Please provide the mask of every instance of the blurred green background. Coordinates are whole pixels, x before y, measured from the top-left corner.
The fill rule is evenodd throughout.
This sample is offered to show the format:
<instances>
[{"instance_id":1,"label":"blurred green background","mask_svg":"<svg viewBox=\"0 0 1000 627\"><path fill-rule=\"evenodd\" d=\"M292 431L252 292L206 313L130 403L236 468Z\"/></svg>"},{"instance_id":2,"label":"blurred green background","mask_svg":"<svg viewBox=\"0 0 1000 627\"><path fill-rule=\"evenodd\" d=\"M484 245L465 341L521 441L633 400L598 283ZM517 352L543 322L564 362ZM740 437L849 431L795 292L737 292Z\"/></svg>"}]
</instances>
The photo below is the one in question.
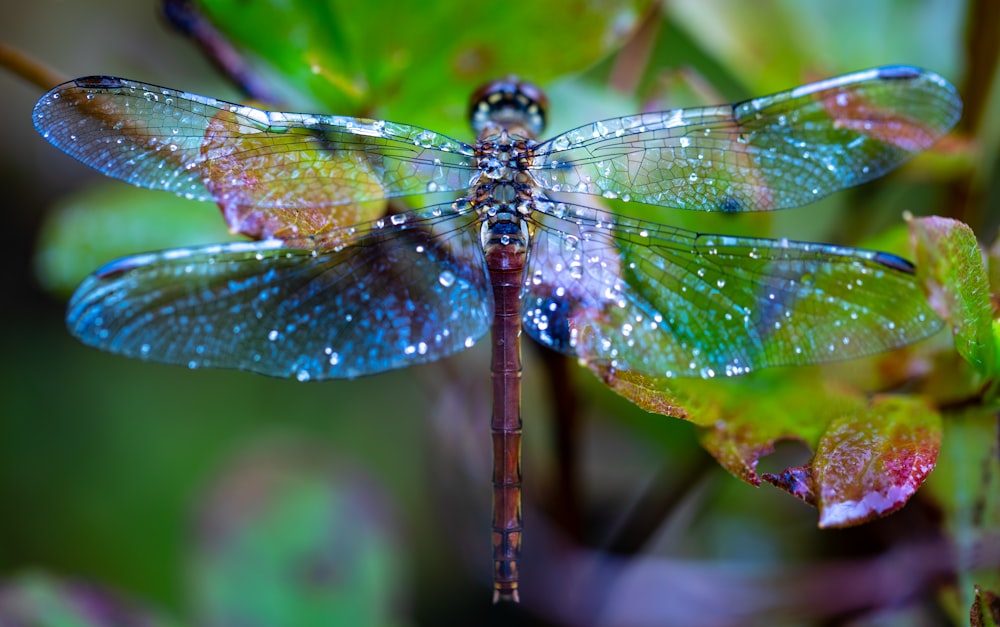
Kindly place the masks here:
<instances>
[{"instance_id":1,"label":"blurred green background","mask_svg":"<svg viewBox=\"0 0 1000 627\"><path fill-rule=\"evenodd\" d=\"M134 193L63 156L35 134L29 119L39 89L0 72L0 174L9 224L0 231L3 252L0 392L0 576L32 569L101 582L181 619L191 610L192 523L216 477L242 451L276 439L305 439L366 478L365 485L388 503L399 554L400 622L418 624L488 624L512 619L578 622L535 596L520 609L489 607L489 375L485 342L443 363L351 381L302 384L231 372L193 371L132 361L85 348L68 336L63 325L64 299L41 286L36 268L42 226L69 194L87 188L84 205L108 212L79 222L65 206L45 238L77 242L46 276L84 276L106 256L226 237L215 207L175 207L159 195ZM752 232L846 244L883 241L897 249L902 238L883 235L906 211L952 215L969 222L987 244L998 226L997 85L991 51L973 47L986 30L1000 39L1000 16L983 4L939 0L866 2L691 0L663 3L664 13L635 32L649 8L644 4L600 7L604 28L585 27L579 5L557 2L518 29L519 3L467 8L439 4L422 18L379 4L340 5L335 45L366 46L343 55L372 77L368 91L342 100L305 89L289 95L289 106L348 114L363 112L439 130L469 141L463 118L464 99L493 71L513 71L546 87L552 104L549 134L608 115L624 115L656 103L664 108L746 98L864 67L906 62L935 70L970 94L973 118L962 131L977 151L957 139L879 184L843 193L805 209L738 219L669 214L663 221L727 232ZM887 519L853 530L818 532L814 510L769 487L754 490L718 469L698 446L691 424L644 413L606 390L574 364L568 369L575 405L583 515L567 523L562 512L552 407L568 398L550 387L547 356L525 348L526 551L555 556L568 528L592 547L603 544L653 488L672 496L642 554L680 559L691 568L661 581L677 586L673 612L717 596L773 623L806 624L854 612L906 623L944 619L931 576L887 610L874 599L846 609L811 599L787 599L760 583L776 569L836 558L876 559L905 530L933 535L932 513L918 503ZM154 2L38 0L28 5L1 0L0 41L15 45L69 77L93 74L116 75L232 100L241 96L187 40L169 30ZM148 209L162 225L184 211L182 226L152 233L131 217ZM764 463L769 471L804 461L802 449L791 446ZM549 37L578 43L557 59L537 42ZM651 613L670 591L660 587L648 595ZM583 566L566 559L567 577ZM553 581L524 583L543 592ZM380 32L380 24L400 29L405 35ZM706 617L692 609L690 625Z\"/></svg>"}]
</instances>

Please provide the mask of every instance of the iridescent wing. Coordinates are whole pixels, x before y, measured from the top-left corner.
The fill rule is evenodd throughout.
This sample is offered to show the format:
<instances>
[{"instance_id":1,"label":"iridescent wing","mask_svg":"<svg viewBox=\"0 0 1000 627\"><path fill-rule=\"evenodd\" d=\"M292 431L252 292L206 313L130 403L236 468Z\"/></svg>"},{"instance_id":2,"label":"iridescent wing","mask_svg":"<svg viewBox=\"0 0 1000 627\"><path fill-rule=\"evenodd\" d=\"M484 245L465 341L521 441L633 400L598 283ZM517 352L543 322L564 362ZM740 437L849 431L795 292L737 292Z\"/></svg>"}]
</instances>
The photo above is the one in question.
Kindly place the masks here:
<instances>
[{"instance_id":1,"label":"iridescent wing","mask_svg":"<svg viewBox=\"0 0 1000 627\"><path fill-rule=\"evenodd\" d=\"M80 286L70 302L67 323L71 332L86 344L131 357L172 364L248 370L273 376L306 379L348 378L435 360L468 347L487 331L494 306L474 214L444 204L359 226L351 242L334 248L287 248L278 240L226 244L140 255L117 260L101 268Z\"/></svg>"},{"instance_id":2,"label":"iridescent wing","mask_svg":"<svg viewBox=\"0 0 1000 627\"><path fill-rule=\"evenodd\" d=\"M537 146L533 174L542 186L552 191L586 193L657 205L698 210L734 212L771 210L803 205L838 190L875 179L931 146L957 122L962 104L953 87L937 74L911 67L894 66L862 71L737 104L642 114L597 122L565 133Z\"/></svg>"},{"instance_id":3,"label":"iridescent wing","mask_svg":"<svg viewBox=\"0 0 1000 627\"><path fill-rule=\"evenodd\" d=\"M472 146L421 128L389 122L348 117L271 112L147 84L111 77L80 78L57 87L40 99L33 110L34 125L44 137L66 153L105 174L145 188L167 190L186 197L219 202L232 230L258 237L283 236L300 229L308 234L350 225L381 215L381 206L370 212L357 204L391 197L466 189L475 170Z\"/></svg>"},{"instance_id":4,"label":"iridescent wing","mask_svg":"<svg viewBox=\"0 0 1000 627\"><path fill-rule=\"evenodd\" d=\"M534 225L522 305L523 329L540 343L589 362L660 377L708 377L738 375L764 367L811 364L864 356L914 342L940 329L941 322L930 308L907 261L886 253L802 242L700 234L567 203L540 203L532 219Z\"/></svg>"}]
</instances>

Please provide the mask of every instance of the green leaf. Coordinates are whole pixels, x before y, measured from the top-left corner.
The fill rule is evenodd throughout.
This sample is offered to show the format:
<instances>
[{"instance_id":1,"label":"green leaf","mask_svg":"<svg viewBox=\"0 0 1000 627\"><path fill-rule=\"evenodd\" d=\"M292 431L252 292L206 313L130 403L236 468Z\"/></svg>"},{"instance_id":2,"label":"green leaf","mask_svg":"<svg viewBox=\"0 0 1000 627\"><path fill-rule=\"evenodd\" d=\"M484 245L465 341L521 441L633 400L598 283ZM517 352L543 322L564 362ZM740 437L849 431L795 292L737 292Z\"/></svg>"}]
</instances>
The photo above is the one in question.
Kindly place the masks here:
<instances>
[{"instance_id":1,"label":"green leaf","mask_svg":"<svg viewBox=\"0 0 1000 627\"><path fill-rule=\"evenodd\" d=\"M949 416L945 423L943 443L937 468L928 481L926 493L935 501L943 517L943 526L953 549L958 582L957 591L961 598L957 606L966 609L972 605L975 585L992 590L1000 590L1000 571L996 570L997 549L1000 544L1000 423L998 414L989 408L975 407Z\"/></svg>"},{"instance_id":2,"label":"green leaf","mask_svg":"<svg viewBox=\"0 0 1000 627\"><path fill-rule=\"evenodd\" d=\"M949 3L940 3L915 12L909 0L885 0L875 3L858 0L844 0L834 3L818 1L774 0L764 3L721 0L675 0L667 4L670 16L685 28L704 49L754 88L768 91L794 84L814 73L831 74L872 66L872 60L895 61L901 60L945 72L959 64L959 58L962 12ZM940 44L930 47L924 43L932 39ZM899 28L885 29L885 24L894 24ZM867 15L863 21L856 18L861 14Z\"/></svg>"},{"instance_id":3,"label":"green leaf","mask_svg":"<svg viewBox=\"0 0 1000 627\"><path fill-rule=\"evenodd\" d=\"M572 0L550 3L520 3L515 10L500 10L492 3L464 3L460 12L448 3L396 3L388 14L386 5L359 1L270 0L250 3L239 0L201 0L200 4L213 24L250 58L261 60L268 77L280 77L285 86L305 97L293 103L320 112L368 115L376 106L379 117L421 125L452 134L466 133L466 95L480 83L514 73L539 84L588 66L622 43L639 16L639 2L580 2ZM572 15L572 27L553 27L553 20L566 19ZM525 45L521 33L546 33Z\"/></svg>"},{"instance_id":4,"label":"green leaf","mask_svg":"<svg viewBox=\"0 0 1000 627\"><path fill-rule=\"evenodd\" d=\"M983 257L974 234L968 226L956 220L940 217L917 218L911 221L911 235L916 253L917 271L928 293L931 306L951 327L957 352L982 375L990 377L996 376L998 345L994 336L989 284Z\"/></svg>"},{"instance_id":5,"label":"green leaf","mask_svg":"<svg viewBox=\"0 0 1000 627\"><path fill-rule=\"evenodd\" d=\"M271 443L242 457L221 478L207 500L197 541L195 588L198 622L205 625L287 625L324 627L330 625L388 625L398 622L404 566L379 488L346 465L333 463L325 451L296 443Z\"/></svg>"},{"instance_id":6,"label":"green leaf","mask_svg":"<svg viewBox=\"0 0 1000 627\"><path fill-rule=\"evenodd\" d=\"M232 239L216 207L207 203L187 200L167 193L153 193L114 182L101 182L63 199L47 217L41 231L35 265L39 280L46 289L61 295L69 294L83 278L103 264L121 256L163 249L195 246Z\"/></svg>"}]
</instances>

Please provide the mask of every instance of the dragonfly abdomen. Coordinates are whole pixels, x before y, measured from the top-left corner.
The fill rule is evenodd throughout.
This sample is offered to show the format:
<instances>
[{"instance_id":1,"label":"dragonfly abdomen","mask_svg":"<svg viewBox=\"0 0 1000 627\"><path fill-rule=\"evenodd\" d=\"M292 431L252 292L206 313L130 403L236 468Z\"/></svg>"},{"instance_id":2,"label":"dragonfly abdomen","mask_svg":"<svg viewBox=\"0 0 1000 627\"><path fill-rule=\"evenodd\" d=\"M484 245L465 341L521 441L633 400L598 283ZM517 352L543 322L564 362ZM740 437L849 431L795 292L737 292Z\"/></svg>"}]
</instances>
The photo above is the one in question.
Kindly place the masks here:
<instances>
[{"instance_id":1,"label":"dragonfly abdomen","mask_svg":"<svg viewBox=\"0 0 1000 627\"><path fill-rule=\"evenodd\" d=\"M493 473L493 558L494 600L518 600L519 565L523 525L521 511L521 443L522 423L520 412L521 361L519 344L521 331L520 300L526 255L526 240L518 220L483 224L486 259L494 294L494 315L491 329L492 351L491 373L493 388L493 409L491 423L494 465Z\"/></svg>"}]
</instances>

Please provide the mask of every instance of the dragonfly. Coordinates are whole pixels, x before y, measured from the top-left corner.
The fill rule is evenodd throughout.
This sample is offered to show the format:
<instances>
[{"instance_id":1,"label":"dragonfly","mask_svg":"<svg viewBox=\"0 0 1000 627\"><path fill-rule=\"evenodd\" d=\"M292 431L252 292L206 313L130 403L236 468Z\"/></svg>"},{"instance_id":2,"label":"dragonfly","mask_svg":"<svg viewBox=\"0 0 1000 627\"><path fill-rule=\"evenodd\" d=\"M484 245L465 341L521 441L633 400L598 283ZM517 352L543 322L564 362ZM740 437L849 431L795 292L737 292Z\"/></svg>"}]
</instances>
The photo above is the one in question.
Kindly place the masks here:
<instances>
[{"instance_id":1,"label":"dragonfly","mask_svg":"<svg viewBox=\"0 0 1000 627\"><path fill-rule=\"evenodd\" d=\"M58 149L112 178L217 204L231 230L251 240L133 255L110 262L85 279L68 302L67 327L82 343L123 356L190 367L230 368L305 381L358 377L437 360L470 347L489 332L491 345L493 482L492 549L494 600L518 601L523 526L521 508L520 334L612 376L627 372L662 378L723 378L776 366L813 364L864 356L912 343L938 331L942 323L929 306L909 261L886 252L815 243L695 232L605 209L601 197L664 208L737 213L797 207L883 175L934 144L956 124L962 104L953 86L935 73L906 65L863 70L735 104L644 113L597 121L541 141L548 104L540 88L515 78L495 80L473 94L469 116L476 139L471 144L416 126L375 119L269 111L116 77L94 76L68 81L42 96L32 112L36 129ZM398 209L388 199L450 192L448 201Z\"/></svg>"}]
</instances>

